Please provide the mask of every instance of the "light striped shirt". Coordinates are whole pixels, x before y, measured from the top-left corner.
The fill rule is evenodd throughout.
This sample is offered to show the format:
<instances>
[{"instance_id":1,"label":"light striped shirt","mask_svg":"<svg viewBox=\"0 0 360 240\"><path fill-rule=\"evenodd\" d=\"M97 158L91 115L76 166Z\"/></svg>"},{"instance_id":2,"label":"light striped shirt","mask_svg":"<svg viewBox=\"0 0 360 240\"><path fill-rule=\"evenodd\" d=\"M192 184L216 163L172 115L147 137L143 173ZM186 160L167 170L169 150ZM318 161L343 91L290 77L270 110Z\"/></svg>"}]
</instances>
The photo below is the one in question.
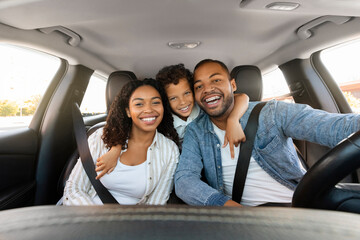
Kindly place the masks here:
<instances>
[{"instance_id":1,"label":"light striped shirt","mask_svg":"<svg viewBox=\"0 0 360 240\"><path fill-rule=\"evenodd\" d=\"M147 150L147 155L146 164L148 164L146 169L147 175L145 193L138 203L139 204L161 205L166 204L173 187L173 177L179 158L179 151L177 146L173 141L156 131L156 133L152 143ZM64 191L63 204L66 205L94 205L97 203L94 200L97 194L90 181L83 167L80 159L79 159L67 181ZM97 159L108 151L101 137L104 129L100 128L91 135L88 139L89 146L92 157L95 163ZM117 174L113 172L109 174ZM108 190L111 194L111 189Z\"/></svg>"}]
</instances>

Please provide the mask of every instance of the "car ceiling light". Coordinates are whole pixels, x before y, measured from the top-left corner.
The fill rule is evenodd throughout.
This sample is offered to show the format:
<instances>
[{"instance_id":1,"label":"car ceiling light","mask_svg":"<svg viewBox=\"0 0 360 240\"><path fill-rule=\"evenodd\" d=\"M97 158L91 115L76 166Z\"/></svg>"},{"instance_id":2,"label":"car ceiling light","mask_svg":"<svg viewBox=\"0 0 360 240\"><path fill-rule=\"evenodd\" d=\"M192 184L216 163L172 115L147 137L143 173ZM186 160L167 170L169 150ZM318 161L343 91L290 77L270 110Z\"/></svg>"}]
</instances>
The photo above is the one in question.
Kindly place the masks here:
<instances>
[{"instance_id":1,"label":"car ceiling light","mask_svg":"<svg viewBox=\"0 0 360 240\"><path fill-rule=\"evenodd\" d=\"M300 6L300 4L299 3L287 2L275 2L268 4L266 7L267 9L281 11L290 11L294 10Z\"/></svg>"},{"instance_id":2,"label":"car ceiling light","mask_svg":"<svg viewBox=\"0 0 360 240\"><path fill-rule=\"evenodd\" d=\"M201 44L201 42L199 41L195 42L170 42L169 41L168 46L175 49L191 49L195 48Z\"/></svg>"}]
</instances>

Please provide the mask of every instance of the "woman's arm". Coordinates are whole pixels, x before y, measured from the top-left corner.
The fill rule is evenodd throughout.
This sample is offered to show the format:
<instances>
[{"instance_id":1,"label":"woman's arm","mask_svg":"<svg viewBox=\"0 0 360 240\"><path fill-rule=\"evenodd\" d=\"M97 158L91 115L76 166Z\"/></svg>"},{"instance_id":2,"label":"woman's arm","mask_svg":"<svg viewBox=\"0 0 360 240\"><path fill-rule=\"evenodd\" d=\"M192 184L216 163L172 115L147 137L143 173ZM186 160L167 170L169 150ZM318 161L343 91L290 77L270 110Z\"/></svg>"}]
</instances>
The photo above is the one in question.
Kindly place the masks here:
<instances>
[{"instance_id":1,"label":"woman's arm","mask_svg":"<svg viewBox=\"0 0 360 240\"><path fill-rule=\"evenodd\" d=\"M79 158L68 179L64 188L64 192L63 205L91 205L95 204L93 198L96 194L96 193L84 169L80 158ZM106 152L107 150L101 138L102 133L102 129L99 129L92 134L88 139L89 148L93 161Z\"/></svg>"},{"instance_id":2,"label":"woman's arm","mask_svg":"<svg viewBox=\"0 0 360 240\"><path fill-rule=\"evenodd\" d=\"M241 125L239 121L248 108L249 98L246 94L235 94L235 100L234 107L227 120L226 132L225 135L223 148L224 147L229 143L231 157L234 158L234 145L237 147L241 142L245 142L246 138Z\"/></svg>"},{"instance_id":3,"label":"woman's arm","mask_svg":"<svg viewBox=\"0 0 360 240\"><path fill-rule=\"evenodd\" d=\"M64 193L63 204L66 205L91 205L95 204L92 199L92 198L89 193L91 188L91 184L89 179L82 165L81 159L79 157L78 161L72 171L66 183L66 185L64 189Z\"/></svg>"}]
</instances>

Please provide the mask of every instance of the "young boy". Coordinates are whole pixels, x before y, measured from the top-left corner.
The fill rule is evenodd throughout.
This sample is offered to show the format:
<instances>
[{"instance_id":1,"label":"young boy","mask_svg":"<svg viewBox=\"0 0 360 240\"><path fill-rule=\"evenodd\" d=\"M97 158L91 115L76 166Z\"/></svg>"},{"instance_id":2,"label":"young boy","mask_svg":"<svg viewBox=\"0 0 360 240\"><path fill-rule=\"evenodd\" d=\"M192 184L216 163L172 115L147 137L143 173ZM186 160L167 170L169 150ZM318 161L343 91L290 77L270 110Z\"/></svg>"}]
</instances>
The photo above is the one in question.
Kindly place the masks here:
<instances>
[{"instance_id":1,"label":"young boy","mask_svg":"<svg viewBox=\"0 0 360 240\"><path fill-rule=\"evenodd\" d=\"M202 111L194 101L193 86L193 78L192 73L181 64L167 66L161 69L156 76L156 79L162 83L168 97L174 120L174 126L182 143L182 141L187 125L195 119ZM248 96L245 94L235 94L235 106L228 119L223 148L226 147L229 142L231 157L234 158L234 144L237 148L238 144L245 141L245 136L239 120L247 109L249 100ZM96 178L97 179L101 178L104 174L109 173L116 167L121 150L121 146L119 145L111 148L109 152L97 159L97 168L95 169L97 172L102 171Z\"/></svg>"}]
</instances>

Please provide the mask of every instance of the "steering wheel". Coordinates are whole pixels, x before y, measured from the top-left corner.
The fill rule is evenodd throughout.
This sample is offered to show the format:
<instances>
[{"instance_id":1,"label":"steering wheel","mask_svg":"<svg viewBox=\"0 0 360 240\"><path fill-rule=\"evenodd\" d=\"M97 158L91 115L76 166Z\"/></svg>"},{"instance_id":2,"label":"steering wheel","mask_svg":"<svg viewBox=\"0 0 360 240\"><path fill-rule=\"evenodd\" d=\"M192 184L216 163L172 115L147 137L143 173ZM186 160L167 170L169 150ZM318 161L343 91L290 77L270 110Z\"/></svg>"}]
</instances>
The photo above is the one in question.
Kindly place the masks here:
<instances>
[{"instance_id":1,"label":"steering wheel","mask_svg":"<svg viewBox=\"0 0 360 240\"><path fill-rule=\"evenodd\" d=\"M360 130L342 141L335 147L326 154L308 170L298 185L294 193L292 203L292 207L313 208L335 210L360 213L360 184L338 184L342 179L360 167Z\"/></svg>"}]
</instances>

